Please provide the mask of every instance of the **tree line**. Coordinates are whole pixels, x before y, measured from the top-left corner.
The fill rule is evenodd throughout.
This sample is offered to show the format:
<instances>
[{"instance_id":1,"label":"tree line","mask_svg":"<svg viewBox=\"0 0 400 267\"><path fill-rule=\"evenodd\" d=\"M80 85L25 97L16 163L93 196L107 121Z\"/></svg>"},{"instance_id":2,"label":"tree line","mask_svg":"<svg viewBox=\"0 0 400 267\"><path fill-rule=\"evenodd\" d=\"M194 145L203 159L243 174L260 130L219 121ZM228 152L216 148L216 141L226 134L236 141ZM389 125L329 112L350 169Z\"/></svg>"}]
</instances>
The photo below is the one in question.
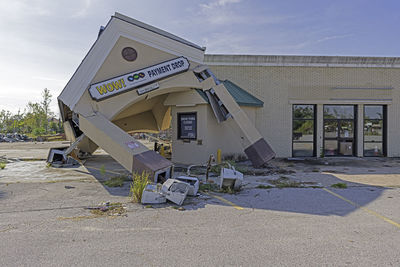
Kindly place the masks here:
<instances>
[{"instance_id":1,"label":"tree line","mask_svg":"<svg viewBox=\"0 0 400 267\"><path fill-rule=\"evenodd\" d=\"M45 88L42 93L42 99L39 103L29 102L22 113L20 110L15 114L7 110L0 110L0 133L17 133L37 136L60 133L63 132L62 122L58 119L56 119L54 113L50 109L51 98L52 96L49 89Z\"/></svg>"}]
</instances>

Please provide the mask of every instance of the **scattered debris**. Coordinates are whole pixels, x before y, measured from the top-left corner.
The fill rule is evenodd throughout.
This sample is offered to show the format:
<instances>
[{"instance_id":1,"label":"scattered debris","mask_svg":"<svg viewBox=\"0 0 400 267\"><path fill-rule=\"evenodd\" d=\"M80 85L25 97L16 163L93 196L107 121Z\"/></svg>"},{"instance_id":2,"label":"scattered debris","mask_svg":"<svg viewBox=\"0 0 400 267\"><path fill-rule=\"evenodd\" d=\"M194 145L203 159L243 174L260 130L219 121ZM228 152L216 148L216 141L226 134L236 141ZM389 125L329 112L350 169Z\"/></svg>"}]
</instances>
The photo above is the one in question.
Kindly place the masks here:
<instances>
[{"instance_id":1,"label":"scattered debris","mask_svg":"<svg viewBox=\"0 0 400 267\"><path fill-rule=\"evenodd\" d=\"M225 187L227 187L235 190L239 189L243 181L243 174L240 172L236 171L234 167L229 168L231 169L226 168L222 168L221 170L220 181L220 187L221 189Z\"/></svg>"},{"instance_id":2,"label":"scattered debris","mask_svg":"<svg viewBox=\"0 0 400 267\"><path fill-rule=\"evenodd\" d=\"M73 189L76 187L72 186L69 186L67 185L63 187L66 189Z\"/></svg>"},{"instance_id":3,"label":"scattered debris","mask_svg":"<svg viewBox=\"0 0 400 267\"><path fill-rule=\"evenodd\" d=\"M13 133L1 134L0 132L0 142L6 142L10 143L17 142L28 142L32 141L32 138L30 138L26 135L25 134Z\"/></svg>"},{"instance_id":4,"label":"scattered debris","mask_svg":"<svg viewBox=\"0 0 400 267\"><path fill-rule=\"evenodd\" d=\"M177 180L188 183L190 185L188 195L192 196L196 196L198 192L199 188L199 182L198 178L194 177L186 176L180 176L175 179Z\"/></svg>"},{"instance_id":5,"label":"scattered debris","mask_svg":"<svg viewBox=\"0 0 400 267\"><path fill-rule=\"evenodd\" d=\"M141 201L142 204L157 204L164 203L166 202L166 198L164 194L161 191L162 185L160 184L147 184L142 194Z\"/></svg>"},{"instance_id":6,"label":"scattered debris","mask_svg":"<svg viewBox=\"0 0 400 267\"><path fill-rule=\"evenodd\" d=\"M168 179L162 186L161 190L168 200L178 205L182 205L188 193L190 186L190 185L184 182L174 179Z\"/></svg>"},{"instance_id":7,"label":"scattered debris","mask_svg":"<svg viewBox=\"0 0 400 267\"><path fill-rule=\"evenodd\" d=\"M93 215L102 216L113 216L111 217L118 216L122 216L126 215L126 208L123 204L118 202L116 203L105 202L96 207L88 207L88 208Z\"/></svg>"}]
</instances>

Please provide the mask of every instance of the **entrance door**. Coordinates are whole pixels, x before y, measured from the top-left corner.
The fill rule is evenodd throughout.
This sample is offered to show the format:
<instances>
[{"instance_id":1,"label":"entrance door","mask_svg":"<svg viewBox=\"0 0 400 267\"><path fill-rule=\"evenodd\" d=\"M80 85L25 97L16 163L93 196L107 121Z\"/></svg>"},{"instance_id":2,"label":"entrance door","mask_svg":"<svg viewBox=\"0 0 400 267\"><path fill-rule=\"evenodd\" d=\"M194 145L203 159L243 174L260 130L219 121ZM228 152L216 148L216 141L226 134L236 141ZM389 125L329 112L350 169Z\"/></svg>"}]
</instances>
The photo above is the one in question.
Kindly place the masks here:
<instances>
[{"instance_id":1,"label":"entrance door","mask_svg":"<svg viewBox=\"0 0 400 267\"><path fill-rule=\"evenodd\" d=\"M355 117L356 110L354 105L324 105L324 156L355 156L355 123L356 115Z\"/></svg>"}]
</instances>

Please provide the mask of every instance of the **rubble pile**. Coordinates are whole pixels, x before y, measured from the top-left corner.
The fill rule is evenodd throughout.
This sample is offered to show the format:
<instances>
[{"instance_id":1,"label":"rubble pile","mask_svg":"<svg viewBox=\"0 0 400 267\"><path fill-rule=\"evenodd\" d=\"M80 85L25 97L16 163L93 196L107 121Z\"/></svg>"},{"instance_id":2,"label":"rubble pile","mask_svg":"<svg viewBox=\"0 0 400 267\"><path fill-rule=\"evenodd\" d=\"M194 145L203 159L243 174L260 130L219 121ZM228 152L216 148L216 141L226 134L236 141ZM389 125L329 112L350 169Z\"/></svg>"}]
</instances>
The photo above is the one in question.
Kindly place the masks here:
<instances>
[{"instance_id":1,"label":"rubble pile","mask_svg":"<svg viewBox=\"0 0 400 267\"><path fill-rule=\"evenodd\" d=\"M32 141L32 138L29 138L28 136L24 134L14 133L10 133L4 134L0 133L0 142L6 142L10 143L15 142L28 142Z\"/></svg>"}]
</instances>

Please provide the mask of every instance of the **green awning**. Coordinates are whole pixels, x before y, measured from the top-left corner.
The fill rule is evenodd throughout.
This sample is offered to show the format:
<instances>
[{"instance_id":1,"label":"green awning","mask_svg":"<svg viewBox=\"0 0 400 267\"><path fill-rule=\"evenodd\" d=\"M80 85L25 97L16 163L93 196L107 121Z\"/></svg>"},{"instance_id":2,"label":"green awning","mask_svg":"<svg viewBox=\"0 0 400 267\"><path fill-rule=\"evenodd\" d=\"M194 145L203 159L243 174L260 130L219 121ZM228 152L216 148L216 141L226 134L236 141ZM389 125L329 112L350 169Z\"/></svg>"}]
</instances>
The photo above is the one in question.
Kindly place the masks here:
<instances>
[{"instance_id":1,"label":"green awning","mask_svg":"<svg viewBox=\"0 0 400 267\"><path fill-rule=\"evenodd\" d=\"M237 85L232 82L228 80L223 80L225 81L220 81L224 84L228 91L232 96L239 106L263 107L264 102L249 93ZM198 89L195 90L201 95L204 100L208 102L208 99L206 95L202 90Z\"/></svg>"}]
</instances>

